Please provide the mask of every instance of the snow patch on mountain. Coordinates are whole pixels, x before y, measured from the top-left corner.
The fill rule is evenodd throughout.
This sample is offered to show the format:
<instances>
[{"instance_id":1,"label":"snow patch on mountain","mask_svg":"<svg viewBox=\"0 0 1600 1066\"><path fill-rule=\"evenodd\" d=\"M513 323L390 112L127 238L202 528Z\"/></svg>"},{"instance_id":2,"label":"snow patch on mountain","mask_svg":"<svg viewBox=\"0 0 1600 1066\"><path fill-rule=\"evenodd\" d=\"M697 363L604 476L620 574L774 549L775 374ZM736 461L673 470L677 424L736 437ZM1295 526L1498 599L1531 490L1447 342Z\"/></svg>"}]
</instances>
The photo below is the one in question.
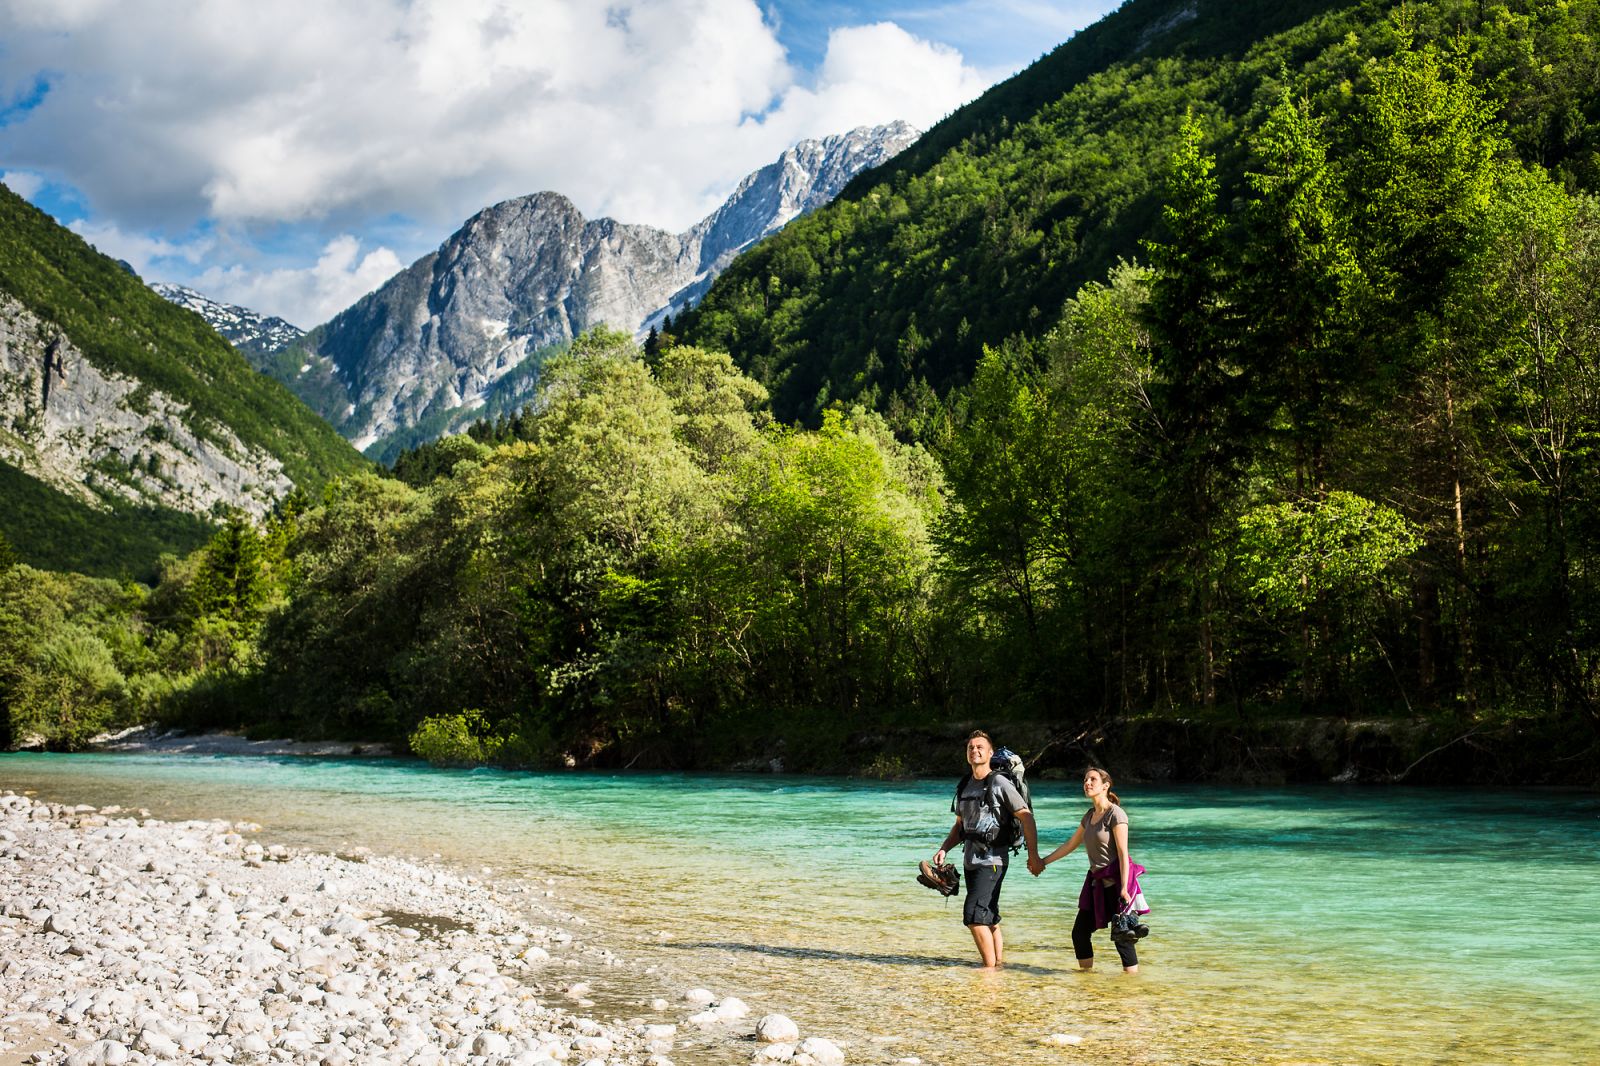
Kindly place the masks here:
<instances>
[{"instance_id":1,"label":"snow patch on mountain","mask_svg":"<svg viewBox=\"0 0 1600 1066\"><path fill-rule=\"evenodd\" d=\"M149 284L151 289L169 301L197 313L237 349L269 356L296 343L305 335L305 331L278 317L265 315L239 306L220 302L184 286L158 282Z\"/></svg>"}]
</instances>

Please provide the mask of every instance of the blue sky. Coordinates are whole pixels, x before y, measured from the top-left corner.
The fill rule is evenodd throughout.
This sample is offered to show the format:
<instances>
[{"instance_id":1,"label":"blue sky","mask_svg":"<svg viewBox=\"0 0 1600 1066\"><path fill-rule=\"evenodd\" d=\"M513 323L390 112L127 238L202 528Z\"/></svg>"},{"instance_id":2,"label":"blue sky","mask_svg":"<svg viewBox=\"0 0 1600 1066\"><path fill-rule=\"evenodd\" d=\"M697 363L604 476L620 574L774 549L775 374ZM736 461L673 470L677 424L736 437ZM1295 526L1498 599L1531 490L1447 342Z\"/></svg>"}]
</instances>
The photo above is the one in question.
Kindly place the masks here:
<instances>
[{"instance_id":1,"label":"blue sky","mask_svg":"<svg viewBox=\"0 0 1600 1066\"><path fill-rule=\"evenodd\" d=\"M440 242L474 211L502 199L550 188L568 194L586 214L683 230L721 201L741 178L798 140L902 118L924 128L1117 6L1113 0L946 2L747 0L381 0L206 0L9 0L0 6L0 173L7 184L152 280L174 281L309 326L324 320Z\"/></svg>"}]
</instances>

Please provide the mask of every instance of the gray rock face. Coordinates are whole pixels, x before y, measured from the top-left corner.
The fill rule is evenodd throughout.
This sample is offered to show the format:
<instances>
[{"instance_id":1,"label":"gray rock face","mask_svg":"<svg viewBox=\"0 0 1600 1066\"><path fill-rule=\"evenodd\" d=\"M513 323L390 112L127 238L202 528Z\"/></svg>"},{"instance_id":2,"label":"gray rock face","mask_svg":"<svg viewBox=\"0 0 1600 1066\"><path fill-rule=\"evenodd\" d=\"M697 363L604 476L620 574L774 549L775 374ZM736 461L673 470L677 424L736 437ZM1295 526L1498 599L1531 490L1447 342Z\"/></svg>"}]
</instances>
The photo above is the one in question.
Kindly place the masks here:
<instances>
[{"instance_id":1,"label":"gray rock face","mask_svg":"<svg viewBox=\"0 0 1600 1066\"><path fill-rule=\"evenodd\" d=\"M245 445L226 427L214 426L202 437L187 423L187 405L132 378L99 370L53 324L43 321L10 296L0 292L0 458L71 496L100 507L108 499L155 504L200 515L210 514L216 504L239 508L258 518L293 487L276 457Z\"/></svg>"},{"instance_id":2,"label":"gray rock face","mask_svg":"<svg viewBox=\"0 0 1600 1066\"><path fill-rule=\"evenodd\" d=\"M485 411L512 409L531 397L542 352L600 324L640 334L700 295L738 252L789 221L831 200L855 174L885 161L916 139L917 131L902 122L797 145L746 179L718 210L681 235L607 219L587 220L566 197L547 191L499 203L475 215L440 247L307 337L307 346L333 362L351 403L334 422L356 446L381 457L401 444L436 437Z\"/></svg>"},{"instance_id":3,"label":"gray rock face","mask_svg":"<svg viewBox=\"0 0 1600 1066\"><path fill-rule=\"evenodd\" d=\"M197 313L235 347L243 352L262 355L274 354L297 342L306 332L278 317L264 315L239 306L216 301L192 289L183 286L157 282L150 284L150 288L168 301Z\"/></svg>"}]
</instances>

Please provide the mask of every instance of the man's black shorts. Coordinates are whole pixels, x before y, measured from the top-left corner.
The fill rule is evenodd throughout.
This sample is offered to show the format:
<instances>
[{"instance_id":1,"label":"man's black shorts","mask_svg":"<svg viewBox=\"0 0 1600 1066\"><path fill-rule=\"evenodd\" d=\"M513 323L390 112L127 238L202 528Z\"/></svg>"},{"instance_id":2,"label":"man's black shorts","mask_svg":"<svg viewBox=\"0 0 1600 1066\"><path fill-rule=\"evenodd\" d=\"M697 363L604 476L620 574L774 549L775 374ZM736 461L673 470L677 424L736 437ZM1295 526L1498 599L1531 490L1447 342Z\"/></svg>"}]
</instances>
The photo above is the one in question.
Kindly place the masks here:
<instances>
[{"instance_id":1,"label":"man's black shorts","mask_svg":"<svg viewBox=\"0 0 1600 1066\"><path fill-rule=\"evenodd\" d=\"M1000 924L999 898L1002 884L1007 870L1006 866L985 865L966 869L967 891L964 907L964 923L969 926L992 926Z\"/></svg>"}]
</instances>

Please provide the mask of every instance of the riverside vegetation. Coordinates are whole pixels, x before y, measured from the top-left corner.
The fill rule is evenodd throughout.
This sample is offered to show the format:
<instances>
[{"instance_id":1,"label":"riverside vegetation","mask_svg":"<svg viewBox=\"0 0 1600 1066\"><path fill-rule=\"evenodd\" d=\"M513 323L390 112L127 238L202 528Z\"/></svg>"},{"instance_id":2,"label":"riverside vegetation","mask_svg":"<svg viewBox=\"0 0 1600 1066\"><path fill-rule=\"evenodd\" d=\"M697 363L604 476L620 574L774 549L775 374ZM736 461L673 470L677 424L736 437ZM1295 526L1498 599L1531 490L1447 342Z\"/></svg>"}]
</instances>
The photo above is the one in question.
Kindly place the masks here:
<instances>
[{"instance_id":1,"label":"riverside vegetation","mask_svg":"<svg viewBox=\"0 0 1600 1066\"><path fill-rule=\"evenodd\" d=\"M1594 444L1600 425L1600 231L1589 135L1600 4L1434 4L1375 15L1381 4L1339 4L1236 61L1152 56L1112 66L993 140L975 135L916 177L902 167L889 184L799 221L730 268L697 311L641 353L626 337L596 331L544 369L538 400L519 416L403 454L390 476L356 475L287 505L261 529L237 519L148 588L12 566L0 578L0 676L13 744L29 736L70 748L110 722L157 716L171 723L401 738L440 761L721 764L785 738L790 766L849 767L838 738L975 714L1077 727L1114 716L1189 715L1243 724L1282 715L1427 716L1450 738L1532 730L1524 764L1552 779L1593 781L1600 761L1600 635L1594 626L1600 539ZM1103 203L1123 203L1127 258L1050 251L1048 216L1067 218L1066 190L1102 188L1046 167L1065 129L1090 156L1153 159L1151 178L1106 176ZM945 212L974 273L920 239ZM908 285L960 321L910 320ZM1092 268L1103 272L1061 301L1053 291ZM1037 195L994 178L1042 173ZM953 337L981 352L968 377ZM1099 115L1095 138L1073 124Z\"/></svg>"}]
</instances>

